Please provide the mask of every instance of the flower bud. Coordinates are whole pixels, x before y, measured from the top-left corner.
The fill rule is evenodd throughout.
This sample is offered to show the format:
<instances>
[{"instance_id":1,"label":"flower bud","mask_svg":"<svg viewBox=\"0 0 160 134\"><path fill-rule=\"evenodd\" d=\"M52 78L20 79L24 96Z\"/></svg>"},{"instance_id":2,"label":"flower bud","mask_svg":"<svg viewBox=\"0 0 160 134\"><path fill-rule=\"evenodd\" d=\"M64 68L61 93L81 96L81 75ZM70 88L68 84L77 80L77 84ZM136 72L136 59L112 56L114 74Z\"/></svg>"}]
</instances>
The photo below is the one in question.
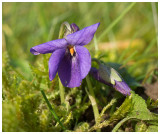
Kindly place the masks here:
<instances>
[{"instance_id":1,"label":"flower bud","mask_svg":"<svg viewBox=\"0 0 160 134\"><path fill-rule=\"evenodd\" d=\"M70 25L73 33L79 31L79 27L74 23L73 23Z\"/></svg>"},{"instance_id":2,"label":"flower bud","mask_svg":"<svg viewBox=\"0 0 160 134\"><path fill-rule=\"evenodd\" d=\"M125 95L130 95L131 93L130 94L131 89L129 87L125 82L117 71L111 67L110 67L106 65L104 65L100 63L99 65L99 69L97 71L97 69L92 67L90 71L90 74L97 80L105 84L114 88L121 93Z\"/></svg>"},{"instance_id":3,"label":"flower bud","mask_svg":"<svg viewBox=\"0 0 160 134\"><path fill-rule=\"evenodd\" d=\"M61 25L59 33L59 39L64 38L68 35L72 33L72 30L70 24L67 22L63 22Z\"/></svg>"}]
</instances>

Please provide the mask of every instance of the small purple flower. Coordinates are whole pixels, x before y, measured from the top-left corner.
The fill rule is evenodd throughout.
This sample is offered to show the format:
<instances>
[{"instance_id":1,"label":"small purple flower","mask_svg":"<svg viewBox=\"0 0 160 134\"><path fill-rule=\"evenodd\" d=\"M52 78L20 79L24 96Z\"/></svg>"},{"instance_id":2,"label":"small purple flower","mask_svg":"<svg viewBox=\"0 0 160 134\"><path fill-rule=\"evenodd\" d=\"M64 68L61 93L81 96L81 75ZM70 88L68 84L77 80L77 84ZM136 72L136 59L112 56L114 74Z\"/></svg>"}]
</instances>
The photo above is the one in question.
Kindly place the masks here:
<instances>
[{"instance_id":1,"label":"small purple flower","mask_svg":"<svg viewBox=\"0 0 160 134\"><path fill-rule=\"evenodd\" d=\"M130 94L131 89L129 87L121 77L116 70L110 67L104 65L100 65L98 71L97 69L92 67L90 71L90 74L97 80L105 84L114 88L121 93L125 95L130 95L131 93Z\"/></svg>"},{"instance_id":2,"label":"small purple flower","mask_svg":"<svg viewBox=\"0 0 160 134\"><path fill-rule=\"evenodd\" d=\"M80 86L81 84L82 79L84 79L88 73L91 67L91 57L89 51L84 47L83 46L88 44L92 39L100 23L95 24L84 28L80 31L77 25L73 23L73 24L70 25L71 30L72 30L71 34L67 34L61 39L54 40L35 46L30 49L30 52L35 55L41 54L52 53L52 54L49 60L49 80L53 80L56 75L57 71L63 85L71 88Z\"/></svg>"}]
</instances>

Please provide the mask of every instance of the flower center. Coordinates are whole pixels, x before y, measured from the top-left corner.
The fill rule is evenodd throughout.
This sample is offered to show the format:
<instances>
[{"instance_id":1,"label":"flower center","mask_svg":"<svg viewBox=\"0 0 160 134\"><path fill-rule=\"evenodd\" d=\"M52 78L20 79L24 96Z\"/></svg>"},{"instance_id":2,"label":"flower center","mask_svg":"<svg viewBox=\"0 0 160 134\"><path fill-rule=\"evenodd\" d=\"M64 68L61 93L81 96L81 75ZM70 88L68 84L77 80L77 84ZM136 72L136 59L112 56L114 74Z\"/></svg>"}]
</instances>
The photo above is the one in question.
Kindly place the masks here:
<instances>
[{"instance_id":1,"label":"flower center","mask_svg":"<svg viewBox=\"0 0 160 134\"><path fill-rule=\"evenodd\" d=\"M72 45L68 46L68 49L72 57L74 55L75 49L74 51L74 46L70 46Z\"/></svg>"}]
</instances>

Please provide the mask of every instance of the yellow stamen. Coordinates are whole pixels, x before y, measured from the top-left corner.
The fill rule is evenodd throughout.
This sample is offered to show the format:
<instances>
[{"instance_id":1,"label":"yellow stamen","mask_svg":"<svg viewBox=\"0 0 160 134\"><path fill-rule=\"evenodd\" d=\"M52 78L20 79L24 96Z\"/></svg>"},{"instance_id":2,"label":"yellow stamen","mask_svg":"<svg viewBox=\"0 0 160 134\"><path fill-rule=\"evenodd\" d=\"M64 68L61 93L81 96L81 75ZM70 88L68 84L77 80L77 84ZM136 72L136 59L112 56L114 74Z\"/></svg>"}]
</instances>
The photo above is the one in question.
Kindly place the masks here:
<instances>
[{"instance_id":1,"label":"yellow stamen","mask_svg":"<svg viewBox=\"0 0 160 134\"><path fill-rule=\"evenodd\" d=\"M71 47L67 47L69 48L69 51L70 53L72 57L74 53L74 49L71 45Z\"/></svg>"}]
</instances>

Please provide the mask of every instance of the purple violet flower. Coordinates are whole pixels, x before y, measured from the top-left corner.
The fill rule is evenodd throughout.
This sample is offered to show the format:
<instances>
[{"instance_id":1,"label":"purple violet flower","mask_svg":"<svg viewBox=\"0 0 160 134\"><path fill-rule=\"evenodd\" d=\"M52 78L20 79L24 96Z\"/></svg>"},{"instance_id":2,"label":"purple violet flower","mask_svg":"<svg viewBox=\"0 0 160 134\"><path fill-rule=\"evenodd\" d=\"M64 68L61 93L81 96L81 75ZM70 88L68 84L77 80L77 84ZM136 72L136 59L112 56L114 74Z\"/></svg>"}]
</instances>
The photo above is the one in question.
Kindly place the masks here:
<instances>
[{"instance_id":1,"label":"purple violet flower","mask_svg":"<svg viewBox=\"0 0 160 134\"><path fill-rule=\"evenodd\" d=\"M52 54L49 60L49 77L50 81L53 80L56 75L57 71L63 85L70 88L79 87L81 84L82 79L84 79L90 70L91 66L91 57L89 51L84 47L83 46L88 44L92 39L100 23L97 23L93 25L86 27L81 30L79 30L78 26L74 23L70 25L71 33L65 35L64 38L50 41L33 47L30 50L31 53L35 55L41 54L52 53Z\"/></svg>"},{"instance_id":2,"label":"purple violet flower","mask_svg":"<svg viewBox=\"0 0 160 134\"><path fill-rule=\"evenodd\" d=\"M125 95L129 95L131 94L130 92L131 90L124 80L123 80L116 70L110 67L100 64L98 71L96 68L92 67L90 71L90 74L97 80L105 84L114 88L121 93Z\"/></svg>"}]
</instances>

